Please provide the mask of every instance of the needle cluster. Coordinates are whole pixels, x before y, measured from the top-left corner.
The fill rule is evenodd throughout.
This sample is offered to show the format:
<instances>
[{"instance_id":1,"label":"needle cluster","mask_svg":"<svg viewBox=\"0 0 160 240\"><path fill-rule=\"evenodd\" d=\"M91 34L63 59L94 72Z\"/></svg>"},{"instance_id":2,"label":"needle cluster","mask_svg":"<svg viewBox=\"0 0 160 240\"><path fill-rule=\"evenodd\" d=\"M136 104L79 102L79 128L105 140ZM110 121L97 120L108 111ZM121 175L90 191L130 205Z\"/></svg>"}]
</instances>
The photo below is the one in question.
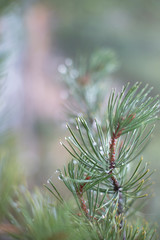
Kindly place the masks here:
<instances>
[{"instance_id":1,"label":"needle cluster","mask_svg":"<svg viewBox=\"0 0 160 240\"><path fill-rule=\"evenodd\" d=\"M88 224L95 228L98 235L98 239L144 239L144 235L147 234L148 239L153 239L154 231L148 230L145 234L137 229L129 230L126 224L133 210L136 212L136 207L134 208L136 200L147 196L146 190L150 184L149 178L151 174L147 166L142 166L142 157L139 156L147 143L154 128L154 123L157 118L159 110L160 102L157 97L149 97L150 89L147 85L140 90L140 84L137 83L130 88L128 84L123 88L120 94L116 94L114 90L110 96L108 103L106 122L105 128L95 120L95 128L90 127L86 120L82 117L78 117L75 121L76 128L66 125L71 136L65 138L67 143L61 143L71 156L72 158L67 167L64 167L64 173L60 172L60 177L66 186L74 196L79 212L77 211L77 216L82 219ZM135 165L133 171L128 170L131 165ZM106 226L110 226L108 231ZM137 159L141 158L137 163Z\"/></svg>"}]
</instances>

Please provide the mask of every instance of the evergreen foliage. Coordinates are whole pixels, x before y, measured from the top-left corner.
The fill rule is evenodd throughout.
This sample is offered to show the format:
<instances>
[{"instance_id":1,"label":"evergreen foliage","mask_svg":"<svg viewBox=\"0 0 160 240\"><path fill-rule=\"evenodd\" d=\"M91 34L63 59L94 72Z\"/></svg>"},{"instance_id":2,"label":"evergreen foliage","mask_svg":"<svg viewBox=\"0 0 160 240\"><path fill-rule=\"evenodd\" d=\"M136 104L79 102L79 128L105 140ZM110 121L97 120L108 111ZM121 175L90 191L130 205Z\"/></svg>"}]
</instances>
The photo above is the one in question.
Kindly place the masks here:
<instances>
[{"instance_id":1,"label":"evergreen foliage","mask_svg":"<svg viewBox=\"0 0 160 240\"><path fill-rule=\"evenodd\" d=\"M62 64L58 67L58 71L61 73L63 82L66 87L68 87L69 99L65 105L67 111L68 117L70 122L76 117L83 114L92 124L94 118L96 117L102 120L103 114L103 103L106 97L108 86L108 82L107 80L111 75L118 67L118 62L116 54L112 50L108 49L102 49L92 54L88 57L80 57L73 62L71 59L66 59L64 64Z\"/></svg>"},{"instance_id":2,"label":"evergreen foliage","mask_svg":"<svg viewBox=\"0 0 160 240\"><path fill-rule=\"evenodd\" d=\"M20 5L21 1L17 0L12 1L14 0L1 0L0 3L0 14L2 14L6 11L11 9L12 8L17 4L19 3Z\"/></svg>"},{"instance_id":3,"label":"evergreen foliage","mask_svg":"<svg viewBox=\"0 0 160 240\"><path fill-rule=\"evenodd\" d=\"M146 233L139 231L135 228L133 231L127 229L125 223L129 216L133 215L133 206L138 198L147 197L146 190L150 184L149 178L152 173L149 174L149 170L146 165L142 168L142 157L133 171L129 171L129 166L140 154L146 144L148 139L154 128L153 123L156 119L159 111L159 103L158 96L153 98L148 96L151 89L147 90L147 86L138 92L140 84L137 83L127 90L128 85L123 88L120 94L111 93L108 104L106 126L103 130L101 125L95 120L96 124L96 129L90 129L85 118L79 117L76 121L76 132L68 124L67 127L71 136L66 138L68 145L61 143L72 157L72 161L64 169L64 173L60 172L60 177L69 190L72 192L82 216L88 221L92 223L92 227L96 228L100 239L144 239L145 233L148 240L153 238L154 232L149 230ZM135 214L136 208L134 209Z\"/></svg>"},{"instance_id":4,"label":"evergreen foliage","mask_svg":"<svg viewBox=\"0 0 160 240\"><path fill-rule=\"evenodd\" d=\"M150 225L144 220L135 215L143 206L146 201L148 188L151 184L149 169L147 164L143 164L143 159L141 153L149 140L154 128L154 124L158 115L160 103L157 96L152 98L149 92L153 89L146 86L142 89L139 82L130 87L126 85L118 95L115 90L111 93L108 101L108 105L104 104L106 95L107 85L106 78L117 68L118 62L116 56L112 51L104 49L91 55L90 59L81 58L78 62L74 63L69 59L65 60L65 65L60 65L59 70L63 75L65 84L70 90L71 100L75 99L75 104L67 103L67 111L69 118L67 126L70 136L66 138L66 143L61 143L71 156L71 161L65 166L63 171L59 170L59 177L73 195L74 200L66 203L50 179L49 185L45 185L52 195L41 193L38 189L31 194L24 186L20 186L21 175L16 161L14 161L15 153L12 152L10 144L6 144L7 148L1 145L0 154L0 240L6 234L13 239L32 240L103 240L141 240L145 239L149 240L157 238L154 226ZM13 1L8 1L1 1L0 6L0 12L4 12ZM1 66L5 60L2 58Z\"/></svg>"},{"instance_id":5,"label":"evergreen foliage","mask_svg":"<svg viewBox=\"0 0 160 240\"><path fill-rule=\"evenodd\" d=\"M14 192L16 188L20 183L20 180L22 180L21 174L20 173L18 164L12 151L11 150L11 146L9 143L5 143L9 146L10 146L10 151L3 146L3 148L1 145L0 152L0 184L1 182L0 189L0 222L2 221L6 214L6 211L7 213L9 207L10 201L14 195Z\"/></svg>"},{"instance_id":6,"label":"evergreen foliage","mask_svg":"<svg viewBox=\"0 0 160 240\"><path fill-rule=\"evenodd\" d=\"M155 227L150 225L136 214L143 207L146 202L146 198L149 193L147 189L152 184L150 178L152 173L149 172L148 165L143 163L143 159L141 153L148 142L153 131L155 122L158 115L160 103L158 96L152 98L150 95L151 88L147 85L141 89L141 84L137 83L130 87L129 83L123 87L121 92L112 91L108 100L108 105L105 104L105 88L98 84L99 77L102 76L102 83L106 80L105 75L110 73L109 69L114 65L114 69L116 69L116 56L108 51L100 51L96 54L93 54L89 60L82 63L76 68L72 61L68 59L65 65L61 65L59 69L63 75L65 84L71 89L72 100L77 101L75 109L73 105L71 105L72 112L68 111L68 116L73 119L66 125L70 136L65 138L66 142L60 142L69 153L71 158L70 162L65 166L63 171L57 170L59 177L73 195L73 199L67 203L50 179L45 187L50 191L44 194L37 190L31 194L24 188L20 191L16 191L16 196L10 200L11 211L8 213L6 218L10 224L5 231L14 239L33 240L52 240L56 239L77 240L130 240L157 239ZM84 109L80 115L77 109L78 103ZM89 75L89 80L83 82L79 80L85 78ZM95 93L94 102L91 99ZM106 105L104 109L100 106ZM73 73L76 73L73 78Z\"/></svg>"}]
</instances>

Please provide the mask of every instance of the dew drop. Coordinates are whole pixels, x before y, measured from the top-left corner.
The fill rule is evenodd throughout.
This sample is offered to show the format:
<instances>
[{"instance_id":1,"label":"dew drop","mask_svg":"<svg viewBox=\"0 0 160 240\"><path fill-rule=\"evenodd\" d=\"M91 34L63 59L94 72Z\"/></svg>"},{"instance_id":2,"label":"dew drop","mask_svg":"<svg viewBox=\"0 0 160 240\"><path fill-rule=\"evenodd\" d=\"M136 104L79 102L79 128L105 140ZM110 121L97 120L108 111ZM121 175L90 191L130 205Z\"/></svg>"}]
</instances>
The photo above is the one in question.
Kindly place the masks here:
<instances>
[{"instance_id":1,"label":"dew drop","mask_svg":"<svg viewBox=\"0 0 160 240\"><path fill-rule=\"evenodd\" d=\"M94 140L93 145L94 146L98 145L97 144Z\"/></svg>"},{"instance_id":2,"label":"dew drop","mask_svg":"<svg viewBox=\"0 0 160 240\"><path fill-rule=\"evenodd\" d=\"M92 125L93 129L96 129L96 121L93 121Z\"/></svg>"},{"instance_id":3,"label":"dew drop","mask_svg":"<svg viewBox=\"0 0 160 240\"><path fill-rule=\"evenodd\" d=\"M58 66L58 72L62 74L66 74L67 70L66 66L62 64Z\"/></svg>"},{"instance_id":4,"label":"dew drop","mask_svg":"<svg viewBox=\"0 0 160 240\"><path fill-rule=\"evenodd\" d=\"M64 176L60 175L59 174L58 178L61 182L62 181L62 177Z\"/></svg>"},{"instance_id":5,"label":"dew drop","mask_svg":"<svg viewBox=\"0 0 160 240\"><path fill-rule=\"evenodd\" d=\"M79 130L78 124L76 127L77 130Z\"/></svg>"},{"instance_id":6,"label":"dew drop","mask_svg":"<svg viewBox=\"0 0 160 240\"><path fill-rule=\"evenodd\" d=\"M63 144L60 140L60 145L64 145Z\"/></svg>"},{"instance_id":7,"label":"dew drop","mask_svg":"<svg viewBox=\"0 0 160 240\"><path fill-rule=\"evenodd\" d=\"M105 155L104 154L103 150L100 151L101 155Z\"/></svg>"},{"instance_id":8,"label":"dew drop","mask_svg":"<svg viewBox=\"0 0 160 240\"><path fill-rule=\"evenodd\" d=\"M74 192L75 190L75 188L72 184L71 187Z\"/></svg>"},{"instance_id":9,"label":"dew drop","mask_svg":"<svg viewBox=\"0 0 160 240\"><path fill-rule=\"evenodd\" d=\"M102 146L100 146L100 150L103 150Z\"/></svg>"},{"instance_id":10,"label":"dew drop","mask_svg":"<svg viewBox=\"0 0 160 240\"><path fill-rule=\"evenodd\" d=\"M73 160L73 164L76 165L78 162L75 160Z\"/></svg>"},{"instance_id":11,"label":"dew drop","mask_svg":"<svg viewBox=\"0 0 160 240\"><path fill-rule=\"evenodd\" d=\"M55 208L52 208L52 211L54 215L55 219L57 219L57 213Z\"/></svg>"},{"instance_id":12,"label":"dew drop","mask_svg":"<svg viewBox=\"0 0 160 240\"><path fill-rule=\"evenodd\" d=\"M130 165L128 165L127 168L127 170L130 170Z\"/></svg>"}]
</instances>

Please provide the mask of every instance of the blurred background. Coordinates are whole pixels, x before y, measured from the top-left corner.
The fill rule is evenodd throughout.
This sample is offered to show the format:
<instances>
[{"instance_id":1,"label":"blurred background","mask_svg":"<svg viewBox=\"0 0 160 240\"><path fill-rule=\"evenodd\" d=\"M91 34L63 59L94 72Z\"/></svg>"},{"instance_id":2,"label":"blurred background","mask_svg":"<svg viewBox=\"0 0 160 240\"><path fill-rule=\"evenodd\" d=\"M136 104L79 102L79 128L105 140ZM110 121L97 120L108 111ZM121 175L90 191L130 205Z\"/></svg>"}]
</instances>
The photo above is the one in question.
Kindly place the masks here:
<instances>
[{"instance_id":1,"label":"blurred background","mask_svg":"<svg viewBox=\"0 0 160 240\"><path fill-rule=\"evenodd\" d=\"M152 94L155 95L160 93L160 1L154 0L129 1L87 0L57 0L33 1L27 0L4 1L0 0L0 7L1 12L0 27L1 41L0 48L1 74L0 115L1 123L0 127L1 139L1 143L9 136L14 142L18 159L26 176L30 190L35 186L43 187L49 177L58 184L63 193L64 190L57 178L55 172L57 168L61 168L69 158L64 149L60 146L59 141L66 135L65 124L66 118L63 107L67 97L66 90L60 85L60 75L58 72L58 66L64 62L67 57L73 59L80 54L87 55L100 48L109 48L114 50L117 55L120 64L118 69L108 80L108 87L105 94L109 94L111 88L117 86L118 89L127 82L135 83L137 81L142 82L143 87L146 83L154 87ZM150 200L145 212L147 220L160 223L160 150L159 146L160 126L158 122L151 142L143 154L145 161L150 163L150 170L158 169L152 178L155 182L154 188L155 196Z\"/></svg>"}]
</instances>

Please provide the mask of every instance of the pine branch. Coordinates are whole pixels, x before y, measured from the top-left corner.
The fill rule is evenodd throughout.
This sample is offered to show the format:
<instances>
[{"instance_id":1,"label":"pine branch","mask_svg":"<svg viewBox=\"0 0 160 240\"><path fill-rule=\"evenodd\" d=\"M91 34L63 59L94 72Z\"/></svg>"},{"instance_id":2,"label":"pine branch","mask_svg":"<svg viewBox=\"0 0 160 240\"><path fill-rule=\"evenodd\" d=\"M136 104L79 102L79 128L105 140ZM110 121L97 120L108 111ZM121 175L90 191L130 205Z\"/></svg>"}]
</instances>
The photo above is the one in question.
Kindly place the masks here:
<instances>
[{"instance_id":1,"label":"pine branch","mask_svg":"<svg viewBox=\"0 0 160 240\"><path fill-rule=\"evenodd\" d=\"M51 180L45 186L56 200L58 200L58 204L49 197L43 195L37 191L33 194L27 192L19 193L16 202L13 199L12 206L12 213L9 214L9 219L12 223L15 229L19 229L11 236L16 239L25 238L23 239L48 240L52 239L81 240L118 240L133 240L156 239L156 234L153 226L143 223L141 219L135 222L129 218L137 210L133 208L136 200L147 196L146 190L150 185L150 174L147 165L142 165L142 157L133 170L131 172L128 168L133 161L141 156L140 154L146 145L154 128L154 123L158 116L160 102L157 97L149 97L150 90L147 86L139 91L140 84L136 83L135 85L128 89L129 84L123 88L120 94L116 94L114 90L111 94L108 103L107 113L102 118L107 118L100 124L96 119L93 127L93 113L92 116L92 125L90 118L86 120L82 117L75 118L75 124L67 124L67 126L70 136L65 138L66 143L60 143L70 154L72 159L64 168L63 172L58 170L60 178L72 194L75 202L71 202L72 207L69 207ZM90 74L86 76L90 78Z\"/></svg>"},{"instance_id":2,"label":"pine branch","mask_svg":"<svg viewBox=\"0 0 160 240\"><path fill-rule=\"evenodd\" d=\"M69 118L69 120L81 115L85 116L88 120L88 124L92 125L95 116L103 118L102 111L102 104L106 96L106 91L108 83L107 84L106 78L116 71L119 65L115 54L112 50L108 49L101 49L90 55L90 57L80 57L74 62L70 59L66 59L64 64L62 64L58 67L58 71L62 74L62 82L68 90L68 99L65 100L65 104L66 112Z\"/></svg>"},{"instance_id":3,"label":"pine branch","mask_svg":"<svg viewBox=\"0 0 160 240\"><path fill-rule=\"evenodd\" d=\"M140 85L137 83L127 91L128 85L123 88L120 95L112 93L109 99L107 117L107 126L102 128L96 120L96 129L91 129L85 120L80 116L76 121L76 133L68 124L67 127L72 137L66 138L68 146L60 142L71 155L73 159L68 165L68 170L64 169L64 174L60 173L61 178L67 187L72 193L81 211L90 222L96 222L99 224L104 221L109 221L108 216L112 213L112 218L116 218L116 231L120 233L123 240L127 239L131 235L126 227L124 219L127 212L136 199L148 196L144 192L148 186L149 171L144 167L139 170L142 160L138 164L131 176L127 171L127 166L132 161L138 157L146 144L153 130L154 126L148 130L148 126L156 120L159 109L159 99L148 97L150 90L147 90L147 86L137 93ZM106 229L103 230L97 229L97 234L99 235L99 239L103 239ZM136 232L132 236L136 236Z\"/></svg>"}]
</instances>

